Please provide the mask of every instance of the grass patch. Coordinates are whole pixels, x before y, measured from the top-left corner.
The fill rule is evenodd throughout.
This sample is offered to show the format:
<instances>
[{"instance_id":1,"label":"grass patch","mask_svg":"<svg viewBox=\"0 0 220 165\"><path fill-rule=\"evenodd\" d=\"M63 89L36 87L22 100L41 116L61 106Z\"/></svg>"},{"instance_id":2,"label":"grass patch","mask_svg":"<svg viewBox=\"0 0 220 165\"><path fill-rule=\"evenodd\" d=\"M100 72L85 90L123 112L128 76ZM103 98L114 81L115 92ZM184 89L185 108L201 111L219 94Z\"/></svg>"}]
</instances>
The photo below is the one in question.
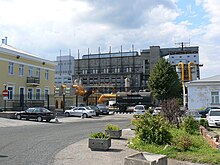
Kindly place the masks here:
<instances>
[{"instance_id":1,"label":"grass patch","mask_svg":"<svg viewBox=\"0 0 220 165\"><path fill-rule=\"evenodd\" d=\"M170 145L163 145L149 144L145 143L140 139L138 139L137 135L136 137L132 139L132 143L128 146L132 148L142 152L148 152L158 154L163 154L168 156L168 158L171 158L184 161L188 161L196 163L205 163L214 164L212 165L220 164L220 152L216 149L212 149L206 141L199 133L191 135L192 134L187 134L184 130L172 128L170 131L172 136L173 137L171 142ZM182 136L186 136L190 139L191 143L190 146L188 146L187 150L182 150L182 149L179 144Z\"/></svg>"}]
</instances>

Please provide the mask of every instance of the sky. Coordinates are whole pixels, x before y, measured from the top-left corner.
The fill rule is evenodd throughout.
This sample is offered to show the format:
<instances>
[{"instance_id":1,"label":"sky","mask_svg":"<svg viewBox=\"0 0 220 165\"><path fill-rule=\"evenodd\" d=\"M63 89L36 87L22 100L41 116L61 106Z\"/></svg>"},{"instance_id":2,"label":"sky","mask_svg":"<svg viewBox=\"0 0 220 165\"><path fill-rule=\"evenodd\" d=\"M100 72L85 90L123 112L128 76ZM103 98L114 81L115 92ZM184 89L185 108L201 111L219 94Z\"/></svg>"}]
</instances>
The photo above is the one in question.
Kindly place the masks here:
<instances>
[{"instance_id":1,"label":"sky","mask_svg":"<svg viewBox=\"0 0 220 165\"><path fill-rule=\"evenodd\" d=\"M220 0L0 0L0 39L7 36L9 45L49 60L55 61L57 56L62 55L69 55L69 48L73 57L78 58L77 52L79 48L80 56L88 53L88 47L90 53L98 53L99 46L102 53L109 52L110 45L112 52L119 52L122 44L123 51L130 51L133 43L135 50L149 49L150 46L160 46L161 48L178 47L178 43L183 42L187 43L186 46L199 46L200 64L204 64L201 68L201 78L210 77L219 74L220 66L218 61L220 61Z\"/></svg>"}]
</instances>

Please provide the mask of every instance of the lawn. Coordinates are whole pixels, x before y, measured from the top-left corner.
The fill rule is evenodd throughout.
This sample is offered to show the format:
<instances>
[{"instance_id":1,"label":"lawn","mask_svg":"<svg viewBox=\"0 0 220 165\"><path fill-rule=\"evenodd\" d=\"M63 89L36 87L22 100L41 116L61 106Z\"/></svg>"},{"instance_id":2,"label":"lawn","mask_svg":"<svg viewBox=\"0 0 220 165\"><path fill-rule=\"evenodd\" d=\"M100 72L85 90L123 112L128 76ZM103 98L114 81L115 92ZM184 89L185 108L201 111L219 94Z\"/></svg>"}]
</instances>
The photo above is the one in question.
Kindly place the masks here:
<instances>
[{"instance_id":1,"label":"lawn","mask_svg":"<svg viewBox=\"0 0 220 165\"><path fill-rule=\"evenodd\" d=\"M174 129L171 130L172 137L173 135L172 142L168 145L146 144L141 140L136 137L132 140L132 143L128 146L134 149L138 150L142 152L148 152L158 154L162 154L167 155L168 158L171 158L179 160L192 162L197 163L205 163L214 164L212 165L220 164L220 152L216 149L211 148L204 138L198 133L198 134L191 135L187 134L187 138L184 140L180 140L184 133L182 130ZM181 147L188 144L188 142L186 141L191 141L191 143L189 147L185 150Z\"/></svg>"}]
</instances>

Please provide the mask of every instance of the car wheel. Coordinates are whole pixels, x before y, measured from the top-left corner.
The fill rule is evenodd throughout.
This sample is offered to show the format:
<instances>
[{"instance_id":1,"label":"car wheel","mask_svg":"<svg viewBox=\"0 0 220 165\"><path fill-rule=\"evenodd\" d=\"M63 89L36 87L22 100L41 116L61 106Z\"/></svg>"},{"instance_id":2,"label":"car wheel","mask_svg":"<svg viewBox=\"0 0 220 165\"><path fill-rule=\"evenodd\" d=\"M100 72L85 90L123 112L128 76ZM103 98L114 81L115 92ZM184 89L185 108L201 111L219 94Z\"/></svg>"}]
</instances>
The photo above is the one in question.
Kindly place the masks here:
<instances>
[{"instance_id":1,"label":"car wheel","mask_svg":"<svg viewBox=\"0 0 220 165\"><path fill-rule=\"evenodd\" d=\"M88 115L87 114L83 114L82 116L83 118L87 118Z\"/></svg>"},{"instance_id":2,"label":"car wheel","mask_svg":"<svg viewBox=\"0 0 220 165\"><path fill-rule=\"evenodd\" d=\"M66 112L65 115L67 117L71 116L70 115L70 113Z\"/></svg>"},{"instance_id":3,"label":"car wheel","mask_svg":"<svg viewBox=\"0 0 220 165\"><path fill-rule=\"evenodd\" d=\"M40 116L38 116L37 119L38 123L39 122L43 121L42 117Z\"/></svg>"},{"instance_id":4,"label":"car wheel","mask_svg":"<svg viewBox=\"0 0 220 165\"><path fill-rule=\"evenodd\" d=\"M17 114L19 115L16 115L16 117L19 121L20 120L22 119L21 115Z\"/></svg>"}]
</instances>

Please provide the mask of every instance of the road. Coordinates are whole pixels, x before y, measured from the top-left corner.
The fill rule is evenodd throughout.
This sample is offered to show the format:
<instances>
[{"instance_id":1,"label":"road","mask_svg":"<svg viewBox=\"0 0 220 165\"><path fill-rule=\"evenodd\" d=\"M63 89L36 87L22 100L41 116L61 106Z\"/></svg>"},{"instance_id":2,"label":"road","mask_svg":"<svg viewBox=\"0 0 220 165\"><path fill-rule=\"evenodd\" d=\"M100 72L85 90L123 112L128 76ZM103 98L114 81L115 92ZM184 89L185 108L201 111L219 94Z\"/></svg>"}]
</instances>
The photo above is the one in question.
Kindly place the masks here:
<instances>
[{"instance_id":1,"label":"road","mask_svg":"<svg viewBox=\"0 0 220 165\"><path fill-rule=\"evenodd\" d=\"M118 124L123 128L127 128L130 121L131 115L124 115L117 114L113 115L105 116L88 119L82 119L73 117L67 118L61 118L59 123L52 122L50 123L43 122L41 123L33 121L17 121L18 120L6 119L12 123L4 124L1 123L2 118L0 118L0 124L2 124L2 128L0 125L0 165L40 165L53 164L54 157L59 151L63 149L69 145L77 142L88 137L91 132L99 131L103 131L106 124L111 123Z\"/></svg>"}]
</instances>

